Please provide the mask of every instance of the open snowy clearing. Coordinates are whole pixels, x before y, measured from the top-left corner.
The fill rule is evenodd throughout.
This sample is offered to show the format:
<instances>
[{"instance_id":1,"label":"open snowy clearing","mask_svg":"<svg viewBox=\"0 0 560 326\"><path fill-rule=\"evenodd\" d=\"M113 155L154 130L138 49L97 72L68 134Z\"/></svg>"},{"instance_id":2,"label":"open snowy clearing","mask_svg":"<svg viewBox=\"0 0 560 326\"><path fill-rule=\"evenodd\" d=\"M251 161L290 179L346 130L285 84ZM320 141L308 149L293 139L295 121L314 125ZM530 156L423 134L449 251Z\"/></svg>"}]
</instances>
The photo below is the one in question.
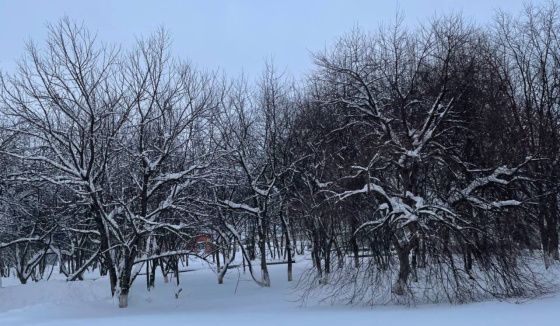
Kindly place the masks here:
<instances>
[{"instance_id":1,"label":"open snowy clearing","mask_svg":"<svg viewBox=\"0 0 560 326\"><path fill-rule=\"evenodd\" d=\"M0 325L142 325L196 325L200 324L249 325L408 325L412 322L415 326L426 325L551 325L552 321L560 319L560 296L556 295L519 304L496 301L463 305L425 305L413 307L391 306L377 306L372 308L307 304L304 308L297 300L298 296L286 280L285 265L271 265L272 288L261 288L240 271L230 270L223 285L218 285L213 271L203 264L196 264L196 271L181 274L182 289L179 298L175 299L175 286L172 282L165 284L161 278L157 280L155 289L149 292L145 290L145 279L141 276L135 281L128 309L117 309L118 302L109 295L108 280L91 278L81 282L69 282L54 280L18 285L16 279L3 279L4 287L0 289ZM299 263L295 265L296 276L301 275L305 264Z\"/></svg>"}]
</instances>

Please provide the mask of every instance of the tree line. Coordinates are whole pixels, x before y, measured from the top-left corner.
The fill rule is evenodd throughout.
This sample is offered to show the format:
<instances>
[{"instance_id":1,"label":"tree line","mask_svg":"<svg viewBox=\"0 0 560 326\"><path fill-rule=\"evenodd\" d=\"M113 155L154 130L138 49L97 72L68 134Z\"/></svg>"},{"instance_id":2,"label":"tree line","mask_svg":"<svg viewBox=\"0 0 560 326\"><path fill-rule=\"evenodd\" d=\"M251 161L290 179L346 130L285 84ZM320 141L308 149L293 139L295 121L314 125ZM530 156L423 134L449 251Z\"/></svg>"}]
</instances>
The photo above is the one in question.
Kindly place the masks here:
<instances>
[{"instance_id":1,"label":"tree line","mask_svg":"<svg viewBox=\"0 0 560 326\"><path fill-rule=\"evenodd\" d=\"M257 81L200 69L172 55L168 36L164 30L138 41L131 50L105 44L86 28L66 18L51 26L44 45L28 44L16 70L0 76L0 200L0 273L15 273L21 283L50 277L52 261L69 281L82 280L85 272L95 270L108 276L111 294L119 296L119 307L127 307L130 287L140 273L145 273L148 290L155 285L154 276L158 267L165 276L171 272L179 285L179 268L191 256L214 261L219 283L238 260L259 286L272 286L267 267L272 262L285 261L290 282L295 256L309 256L311 268L296 283L306 296L323 295L325 299L349 302L471 301L490 296L506 298L544 294L552 285L541 267L549 268L559 260L558 239L560 156L560 31L559 8L553 2L540 6L527 6L519 16L497 13L492 23L481 27L456 15L435 18L416 28L405 28L402 18L373 32L351 31L326 50L313 54L314 66L302 80L292 80L268 61ZM193 239L200 234L212 235L212 253L193 251Z\"/></svg>"}]
</instances>

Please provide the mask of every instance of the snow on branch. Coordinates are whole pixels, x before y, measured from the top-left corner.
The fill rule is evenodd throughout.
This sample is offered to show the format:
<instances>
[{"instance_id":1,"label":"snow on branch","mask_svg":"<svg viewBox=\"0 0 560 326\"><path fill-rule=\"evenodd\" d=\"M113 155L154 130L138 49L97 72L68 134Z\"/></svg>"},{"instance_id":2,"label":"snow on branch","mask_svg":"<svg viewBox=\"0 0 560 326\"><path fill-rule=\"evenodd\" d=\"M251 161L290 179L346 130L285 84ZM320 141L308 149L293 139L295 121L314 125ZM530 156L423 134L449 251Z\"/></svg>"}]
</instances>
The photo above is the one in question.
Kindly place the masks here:
<instances>
[{"instance_id":1,"label":"snow on branch","mask_svg":"<svg viewBox=\"0 0 560 326\"><path fill-rule=\"evenodd\" d=\"M224 200L221 202L229 207L229 208L234 209L241 210L254 214L260 214L261 212L259 209L245 204L240 203L236 203L229 200Z\"/></svg>"}]
</instances>

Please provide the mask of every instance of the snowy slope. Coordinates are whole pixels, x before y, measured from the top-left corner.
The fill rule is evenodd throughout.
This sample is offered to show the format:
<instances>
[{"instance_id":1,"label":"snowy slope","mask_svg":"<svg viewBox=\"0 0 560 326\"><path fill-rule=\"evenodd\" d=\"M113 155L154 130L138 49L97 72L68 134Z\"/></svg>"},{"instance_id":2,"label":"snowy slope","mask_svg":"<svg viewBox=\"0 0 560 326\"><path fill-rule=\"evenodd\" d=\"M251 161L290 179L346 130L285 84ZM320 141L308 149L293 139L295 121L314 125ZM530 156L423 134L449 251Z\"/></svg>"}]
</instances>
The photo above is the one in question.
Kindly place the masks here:
<instances>
[{"instance_id":1,"label":"snowy slope","mask_svg":"<svg viewBox=\"0 0 560 326\"><path fill-rule=\"evenodd\" d=\"M560 295L519 304L500 302L490 302L456 306L444 305L427 305L414 307L388 306L361 308L341 306L324 306L312 304L302 307L297 301L297 295L290 284L286 282L285 265L271 265L272 288L260 288L245 275L235 270L230 271L223 285L218 285L215 274L204 265L198 264L199 270L181 274L183 290L178 300L174 298L175 287L173 283L164 284L162 279L158 279L155 289L149 292L145 290L145 280L141 277L135 282L128 309L117 309L117 302L110 297L107 279L90 279L80 282L68 282L57 280L19 285L12 279L4 279L4 288L0 288L0 325L109 325L215 325L261 325L265 326L284 325L430 325L509 325L554 325L560 321ZM304 265L296 264L296 275L302 272Z\"/></svg>"}]
</instances>

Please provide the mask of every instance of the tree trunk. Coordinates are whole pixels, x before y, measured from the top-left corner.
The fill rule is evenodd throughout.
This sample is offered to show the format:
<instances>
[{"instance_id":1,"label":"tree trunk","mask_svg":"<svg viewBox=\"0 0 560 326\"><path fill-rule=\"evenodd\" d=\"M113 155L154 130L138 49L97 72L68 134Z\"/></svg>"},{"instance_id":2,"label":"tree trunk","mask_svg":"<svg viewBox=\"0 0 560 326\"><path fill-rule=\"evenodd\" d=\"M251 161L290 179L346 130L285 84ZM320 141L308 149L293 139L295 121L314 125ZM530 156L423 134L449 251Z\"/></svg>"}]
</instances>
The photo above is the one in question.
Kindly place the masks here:
<instances>
[{"instance_id":1,"label":"tree trunk","mask_svg":"<svg viewBox=\"0 0 560 326\"><path fill-rule=\"evenodd\" d=\"M281 215L282 227L284 232L285 244L286 244L285 248L287 256L288 266L287 265L288 280L290 283L293 279L292 270L293 270L292 261L292 245L293 245L289 226L289 222L283 212L283 210L282 209L280 213Z\"/></svg>"},{"instance_id":2,"label":"tree trunk","mask_svg":"<svg viewBox=\"0 0 560 326\"><path fill-rule=\"evenodd\" d=\"M266 253L266 240L264 239L264 235L262 235L262 238L260 235L259 240L260 259L261 267L261 274L262 282L263 286L268 287L270 286L270 280L267 266Z\"/></svg>"},{"instance_id":3,"label":"tree trunk","mask_svg":"<svg viewBox=\"0 0 560 326\"><path fill-rule=\"evenodd\" d=\"M397 243L397 240L395 240L395 249L396 247L399 263L399 270L398 277L392 289L393 293L400 296L405 294L409 275L411 270L409 257L410 249L408 246L402 247Z\"/></svg>"},{"instance_id":4,"label":"tree trunk","mask_svg":"<svg viewBox=\"0 0 560 326\"><path fill-rule=\"evenodd\" d=\"M235 246L236 245L232 244L233 247L230 252L230 257L226 259L224 256L224 264L221 270L219 268L218 279L218 284L223 284L223 280L226 273L229 268L229 267L234 260L235 258ZM225 255L226 251L224 251Z\"/></svg>"},{"instance_id":5,"label":"tree trunk","mask_svg":"<svg viewBox=\"0 0 560 326\"><path fill-rule=\"evenodd\" d=\"M548 204L547 208L548 212L546 215L547 219L547 227L546 234L547 232L548 250L547 254L551 262L558 261L560 257L558 247L559 243L558 236L558 209L557 207L558 203L557 198L557 194L553 193L549 198Z\"/></svg>"},{"instance_id":6,"label":"tree trunk","mask_svg":"<svg viewBox=\"0 0 560 326\"><path fill-rule=\"evenodd\" d=\"M116 270L109 245L109 240L101 215L100 210L94 203L92 210L94 211L93 216L96 224L97 230L100 235L100 248L103 255L103 261L105 268L109 275L110 281L111 294L114 296L118 280Z\"/></svg>"},{"instance_id":7,"label":"tree trunk","mask_svg":"<svg viewBox=\"0 0 560 326\"><path fill-rule=\"evenodd\" d=\"M124 261L120 274L119 285L120 289L119 300L119 308L128 308L128 298L130 287L132 283L132 278L131 278L134 261L136 254L136 245L138 240L132 242L132 249L125 249L122 258Z\"/></svg>"},{"instance_id":8,"label":"tree trunk","mask_svg":"<svg viewBox=\"0 0 560 326\"><path fill-rule=\"evenodd\" d=\"M541 239L541 243L545 267L548 268L552 265L554 261L559 259L558 244L558 228L557 204L556 193L551 196L546 196L541 198L539 202L540 220L539 226Z\"/></svg>"}]
</instances>

